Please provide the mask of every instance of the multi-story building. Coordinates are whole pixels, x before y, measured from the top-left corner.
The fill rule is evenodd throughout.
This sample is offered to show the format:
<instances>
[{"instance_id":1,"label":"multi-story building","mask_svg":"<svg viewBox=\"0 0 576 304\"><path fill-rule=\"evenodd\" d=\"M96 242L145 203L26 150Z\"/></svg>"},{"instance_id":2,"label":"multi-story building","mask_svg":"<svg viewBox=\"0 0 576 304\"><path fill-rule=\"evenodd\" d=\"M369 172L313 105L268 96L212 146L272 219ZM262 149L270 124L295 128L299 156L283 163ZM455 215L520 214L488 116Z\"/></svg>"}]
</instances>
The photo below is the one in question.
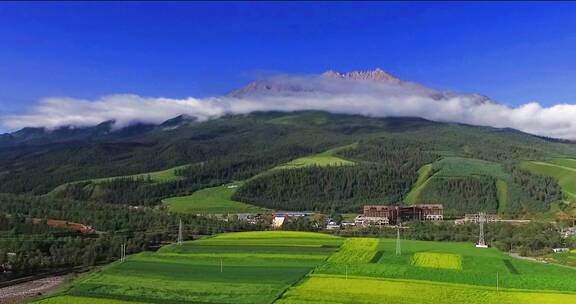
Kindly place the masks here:
<instances>
[{"instance_id":1,"label":"multi-story building","mask_svg":"<svg viewBox=\"0 0 576 304\"><path fill-rule=\"evenodd\" d=\"M356 223L360 225L375 224L396 224L398 220L402 221L415 220L443 220L443 206L440 204L418 204L416 205L405 206L395 205L368 205L364 206L364 211L362 216L357 217Z\"/></svg>"}]
</instances>

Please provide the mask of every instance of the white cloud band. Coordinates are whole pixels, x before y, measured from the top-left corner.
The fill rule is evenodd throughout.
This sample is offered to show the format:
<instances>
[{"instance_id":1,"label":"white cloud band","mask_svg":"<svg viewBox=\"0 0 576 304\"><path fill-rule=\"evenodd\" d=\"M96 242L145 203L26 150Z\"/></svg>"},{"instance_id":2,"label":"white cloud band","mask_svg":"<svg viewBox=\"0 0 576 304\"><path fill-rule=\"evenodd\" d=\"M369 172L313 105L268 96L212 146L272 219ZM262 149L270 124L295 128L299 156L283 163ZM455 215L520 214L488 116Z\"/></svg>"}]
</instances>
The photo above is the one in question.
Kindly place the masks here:
<instances>
[{"instance_id":1,"label":"white cloud band","mask_svg":"<svg viewBox=\"0 0 576 304\"><path fill-rule=\"evenodd\" d=\"M529 103L515 108L490 102L478 102L477 96L452 94L439 100L431 97L427 89L410 84L402 86L385 84L376 84L361 85L357 82L341 82L335 87L334 83L323 84L324 80L316 80L309 77L291 77L290 82L295 83L301 82L310 85L311 81L324 89L284 94L257 94L240 98L226 97L173 99L143 97L128 94L107 96L94 100L55 97L43 99L27 114L4 116L1 121L6 128L16 129L26 127L44 127L51 129L66 125L77 126L91 126L105 121L114 120L116 129L136 122L159 123L182 114L193 116L201 120L216 118L226 114L237 114L272 110L283 111L306 110L322 110L337 113L357 114L380 117L389 116L413 116L438 121L455 122L503 128L507 127L538 135L567 139L576 139L576 104L561 104L549 107L543 107L537 103ZM327 85L333 89L326 90Z\"/></svg>"}]
</instances>

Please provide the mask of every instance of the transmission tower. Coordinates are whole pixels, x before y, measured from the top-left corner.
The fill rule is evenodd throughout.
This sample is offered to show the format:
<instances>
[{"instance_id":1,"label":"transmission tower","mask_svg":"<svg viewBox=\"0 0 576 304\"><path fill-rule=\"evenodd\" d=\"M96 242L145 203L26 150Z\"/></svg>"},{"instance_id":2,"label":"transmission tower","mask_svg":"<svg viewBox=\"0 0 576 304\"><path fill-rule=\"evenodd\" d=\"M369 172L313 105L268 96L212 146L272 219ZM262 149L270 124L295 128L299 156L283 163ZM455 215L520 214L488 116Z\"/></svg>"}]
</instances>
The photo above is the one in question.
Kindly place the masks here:
<instances>
[{"instance_id":1,"label":"transmission tower","mask_svg":"<svg viewBox=\"0 0 576 304\"><path fill-rule=\"evenodd\" d=\"M183 239L183 228L182 221L180 218L179 225L178 238L177 243L178 245L182 245Z\"/></svg>"},{"instance_id":2,"label":"transmission tower","mask_svg":"<svg viewBox=\"0 0 576 304\"><path fill-rule=\"evenodd\" d=\"M477 245L476 243L476 247L481 248L486 248L488 247L485 242L484 228L484 224L486 220L486 216L485 212L480 212L478 218L480 230L479 235L479 239Z\"/></svg>"},{"instance_id":3,"label":"transmission tower","mask_svg":"<svg viewBox=\"0 0 576 304\"><path fill-rule=\"evenodd\" d=\"M400 232L400 228L401 224L400 220L400 216L398 213L397 222L397 231L396 248L396 254L397 256L401 255L401 249Z\"/></svg>"},{"instance_id":4,"label":"transmission tower","mask_svg":"<svg viewBox=\"0 0 576 304\"><path fill-rule=\"evenodd\" d=\"M126 249L126 244L121 244L121 250L120 257L120 261L123 262L125 261Z\"/></svg>"}]
</instances>

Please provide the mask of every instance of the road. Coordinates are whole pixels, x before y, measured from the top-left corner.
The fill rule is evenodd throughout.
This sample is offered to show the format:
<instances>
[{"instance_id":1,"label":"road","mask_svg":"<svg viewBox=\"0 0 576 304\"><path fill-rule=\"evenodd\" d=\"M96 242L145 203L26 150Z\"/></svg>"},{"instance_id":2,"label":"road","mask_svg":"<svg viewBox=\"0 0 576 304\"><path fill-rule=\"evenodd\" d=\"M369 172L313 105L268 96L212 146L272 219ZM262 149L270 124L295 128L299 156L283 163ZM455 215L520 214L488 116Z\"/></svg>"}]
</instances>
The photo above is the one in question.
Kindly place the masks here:
<instances>
[{"instance_id":1,"label":"road","mask_svg":"<svg viewBox=\"0 0 576 304\"><path fill-rule=\"evenodd\" d=\"M2 288L0 288L0 304L6 304L21 303L25 299L33 296L37 296L43 294L47 292L55 289L65 282L67 275L62 275L58 276L53 276L26 282Z\"/></svg>"}]
</instances>

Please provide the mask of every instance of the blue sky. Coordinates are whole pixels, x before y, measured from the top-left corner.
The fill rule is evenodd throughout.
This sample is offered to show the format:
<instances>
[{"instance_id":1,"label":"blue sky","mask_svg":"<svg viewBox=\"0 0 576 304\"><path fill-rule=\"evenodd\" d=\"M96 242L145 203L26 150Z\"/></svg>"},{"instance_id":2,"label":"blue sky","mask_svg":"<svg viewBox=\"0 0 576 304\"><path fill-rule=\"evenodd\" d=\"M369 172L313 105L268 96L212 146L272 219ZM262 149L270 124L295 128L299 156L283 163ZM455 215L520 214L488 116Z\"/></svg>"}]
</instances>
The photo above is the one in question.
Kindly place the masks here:
<instances>
[{"instance_id":1,"label":"blue sky","mask_svg":"<svg viewBox=\"0 0 576 304\"><path fill-rule=\"evenodd\" d=\"M482 93L500 102L515 106L535 100L546 106L562 103L576 103L576 90L573 83L576 78L576 3L456 3L325 3L185 3L181 2L51 3L5 3L0 3L0 115L25 112L41 98L49 96L68 96L78 98L93 98L116 93L131 93L143 96L198 97L224 94L262 74L278 72L299 74L318 73L331 69L344 71L379 67L400 77L437 88Z\"/></svg>"}]
</instances>

